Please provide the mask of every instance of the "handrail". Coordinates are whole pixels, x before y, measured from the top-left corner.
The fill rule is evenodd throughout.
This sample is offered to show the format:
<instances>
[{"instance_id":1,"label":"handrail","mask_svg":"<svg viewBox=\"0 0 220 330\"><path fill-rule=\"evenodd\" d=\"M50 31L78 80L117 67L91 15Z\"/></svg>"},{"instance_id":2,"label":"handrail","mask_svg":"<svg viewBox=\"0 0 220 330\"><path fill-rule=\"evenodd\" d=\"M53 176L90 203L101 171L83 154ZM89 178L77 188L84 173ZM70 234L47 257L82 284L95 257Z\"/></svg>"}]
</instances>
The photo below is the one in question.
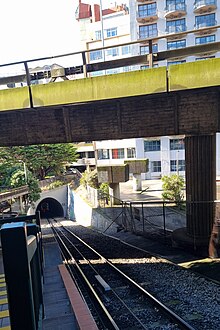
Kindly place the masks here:
<instances>
[{"instance_id":1,"label":"handrail","mask_svg":"<svg viewBox=\"0 0 220 330\"><path fill-rule=\"evenodd\" d=\"M92 51L105 50L111 48L115 48L116 46L116 45L110 45L108 46L83 50L79 51L62 54L52 56L48 56L37 58L12 62L1 64L0 63L0 67L3 67L13 65L23 64L26 62L28 63L40 61L53 59L70 56L75 55L79 55L85 53L89 53ZM117 44L117 46L117 47L125 46L138 44L146 42L147 43L154 42L161 39L168 38L169 36L168 34L166 34L159 36L155 36L151 38L149 38L141 39L124 43ZM175 37L181 37L181 35L192 34L190 33L195 33L195 29L191 30L188 30L183 32L173 33L170 36ZM209 30L209 31L213 30L218 29L220 28L220 25L216 25L214 26L208 27L204 27L199 29L200 32Z\"/></svg>"}]
</instances>

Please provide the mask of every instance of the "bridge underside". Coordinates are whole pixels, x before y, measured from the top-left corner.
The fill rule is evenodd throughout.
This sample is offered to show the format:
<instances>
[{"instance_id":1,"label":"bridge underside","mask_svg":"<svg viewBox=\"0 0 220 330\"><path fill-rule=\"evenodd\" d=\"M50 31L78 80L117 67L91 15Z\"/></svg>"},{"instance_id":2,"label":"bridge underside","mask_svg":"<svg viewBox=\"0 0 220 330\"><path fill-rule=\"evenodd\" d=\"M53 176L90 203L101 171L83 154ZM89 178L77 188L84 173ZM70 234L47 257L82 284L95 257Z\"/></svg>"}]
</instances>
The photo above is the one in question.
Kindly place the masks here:
<instances>
[{"instance_id":1,"label":"bridge underside","mask_svg":"<svg viewBox=\"0 0 220 330\"><path fill-rule=\"evenodd\" d=\"M47 143L57 143L112 139L119 139L137 137L147 137L182 134L187 135L204 135L219 132L220 87L211 87L199 89L173 92L123 98L90 102L81 104L74 104L31 108L6 111L0 111L0 146L25 145Z\"/></svg>"},{"instance_id":2,"label":"bridge underside","mask_svg":"<svg viewBox=\"0 0 220 330\"><path fill-rule=\"evenodd\" d=\"M213 210L213 202L215 198L215 141L212 137L220 130L219 120L220 100L220 87L213 87L164 93L90 102L56 106L40 107L0 112L0 146L25 145L47 143L58 143L127 138L138 137L149 137L181 134L187 136L186 151L186 177L187 187L186 191L188 204L187 211L187 224L186 235L196 244L203 243L207 246L216 214ZM201 163L209 165L201 167ZM197 173L202 173L202 176L197 176Z\"/></svg>"}]
</instances>

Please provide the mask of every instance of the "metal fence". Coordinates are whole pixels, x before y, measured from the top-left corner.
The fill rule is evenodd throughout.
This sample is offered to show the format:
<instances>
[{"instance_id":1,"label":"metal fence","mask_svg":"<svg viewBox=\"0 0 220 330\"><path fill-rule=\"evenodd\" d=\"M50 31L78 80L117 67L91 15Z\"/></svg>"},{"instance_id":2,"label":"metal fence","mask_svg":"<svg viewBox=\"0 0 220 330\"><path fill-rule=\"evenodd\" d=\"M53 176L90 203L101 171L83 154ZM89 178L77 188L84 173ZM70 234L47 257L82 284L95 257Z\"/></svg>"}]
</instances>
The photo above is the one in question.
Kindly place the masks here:
<instances>
[{"instance_id":1,"label":"metal fence","mask_svg":"<svg viewBox=\"0 0 220 330\"><path fill-rule=\"evenodd\" d=\"M126 201L118 200L116 205L112 204L113 197L93 188L89 188L89 192L87 196L93 206L99 209L105 217L109 219L109 224L105 227L104 232L115 231L115 227L118 231L125 230L141 236L160 239L166 243L171 242L172 236L172 232L177 229L187 227L187 215L190 216L192 209L196 210L194 216L198 215L198 212L204 212L205 209L209 210L207 214L213 222L213 225L207 218L207 228L204 229L207 233L210 232L210 236L211 250L210 254L214 257L220 254L220 200L199 202L183 201L179 203L168 201L159 200L157 201ZM191 230L193 234L193 239L196 243L198 233L194 232ZM197 221L198 219L194 219L191 224L193 227L194 220Z\"/></svg>"}]
</instances>

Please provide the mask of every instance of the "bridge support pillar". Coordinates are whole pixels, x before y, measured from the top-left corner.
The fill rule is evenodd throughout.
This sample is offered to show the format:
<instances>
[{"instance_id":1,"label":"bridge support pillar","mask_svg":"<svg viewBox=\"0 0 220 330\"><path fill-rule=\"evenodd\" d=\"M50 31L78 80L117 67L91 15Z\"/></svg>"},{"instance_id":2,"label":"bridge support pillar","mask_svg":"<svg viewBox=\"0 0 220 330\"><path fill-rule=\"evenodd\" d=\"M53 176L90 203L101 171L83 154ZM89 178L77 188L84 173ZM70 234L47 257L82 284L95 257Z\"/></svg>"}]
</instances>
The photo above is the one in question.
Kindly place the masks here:
<instances>
[{"instance_id":1,"label":"bridge support pillar","mask_svg":"<svg viewBox=\"0 0 220 330\"><path fill-rule=\"evenodd\" d=\"M119 205L120 203L120 188L119 183L110 183L109 186L109 190L111 202L112 205Z\"/></svg>"},{"instance_id":2,"label":"bridge support pillar","mask_svg":"<svg viewBox=\"0 0 220 330\"><path fill-rule=\"evenodd\" d=\"M178 240L183 241L186 245L190 245L199 252L205 251L208 255L208 246L215 216L215 206L214 201L216 198L216 134L211 135L195 136L187 136L185 139L186 184L186 229L178 230L174 233L174 240Z\"/></svg>"}]
</instances>

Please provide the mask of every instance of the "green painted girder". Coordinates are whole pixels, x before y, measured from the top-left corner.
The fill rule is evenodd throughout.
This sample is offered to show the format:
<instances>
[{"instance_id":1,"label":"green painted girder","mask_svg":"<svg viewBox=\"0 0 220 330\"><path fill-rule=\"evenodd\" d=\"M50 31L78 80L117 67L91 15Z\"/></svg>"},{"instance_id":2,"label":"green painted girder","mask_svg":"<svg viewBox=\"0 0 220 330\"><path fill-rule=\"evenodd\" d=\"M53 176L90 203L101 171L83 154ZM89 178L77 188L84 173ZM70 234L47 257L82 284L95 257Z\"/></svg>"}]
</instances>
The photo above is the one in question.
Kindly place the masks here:
<instances>
[{"instance_id":1,"label":"green painted girder","mask_svg":"<svg viewBox=\"0 0 220 330\"><path fill-rule=\"evenodd\" d=\"M111 99L150 94L170 92L179 90L192 89L220 85L220 59L212 59L169 66L168 68L164 67L152 68L153 69L135 71L117 74L86 78L38 85L34 85L30 87L34 107L91 102L92 101ZM30 107L29 94L29 87L21 87L4 90L0 90L0 111L9 110L22 109Z\"/></svg>"}]
</instances>

